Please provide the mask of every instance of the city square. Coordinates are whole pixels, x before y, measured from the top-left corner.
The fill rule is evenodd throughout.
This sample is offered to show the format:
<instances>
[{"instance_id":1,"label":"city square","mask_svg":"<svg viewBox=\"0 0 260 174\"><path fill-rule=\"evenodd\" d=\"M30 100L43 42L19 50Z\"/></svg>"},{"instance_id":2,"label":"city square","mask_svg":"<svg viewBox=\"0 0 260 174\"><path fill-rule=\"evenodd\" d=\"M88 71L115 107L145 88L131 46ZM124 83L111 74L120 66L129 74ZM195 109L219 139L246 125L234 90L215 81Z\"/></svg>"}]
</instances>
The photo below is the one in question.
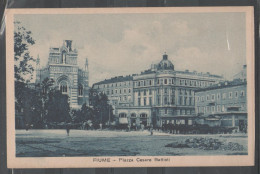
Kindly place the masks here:
<instances>
[{"instance_id":1,"label":"city square","mask_svg":"<svg viewBox=\"0 0 260 174\"><path fill-rule=\"evenodd\" d=\"M248 139L246 134L220 134L192 135L172 134L155 131L151 137L150 132L145 130L143 131L135 131L127 132L124 130L111 131L105 130L71 130L68 137L66 133L66 130L60 129L58 130L16 130L16 149L17 157L65 157L82 156L86 157L99 156L188 156L219 155L247 155L247 150L248 146L247 143ZM198 138L212 138L217 139L225 144L231 143L237 143L243 146L243 150L225 150L221 149L215 150L207 150L196 148L179 148L165 147L168 143L179 142L189 138L193 139Z\"/></svg>"}]
</instances>

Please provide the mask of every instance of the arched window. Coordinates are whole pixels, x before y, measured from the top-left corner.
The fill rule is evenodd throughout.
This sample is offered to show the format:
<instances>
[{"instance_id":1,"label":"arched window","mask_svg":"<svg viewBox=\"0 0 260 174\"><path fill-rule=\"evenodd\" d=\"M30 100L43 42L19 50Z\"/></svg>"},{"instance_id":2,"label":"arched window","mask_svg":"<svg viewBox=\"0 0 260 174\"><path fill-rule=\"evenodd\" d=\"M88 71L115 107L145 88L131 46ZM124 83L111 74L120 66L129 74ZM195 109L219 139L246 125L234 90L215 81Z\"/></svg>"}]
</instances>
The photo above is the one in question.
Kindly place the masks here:
<instances>
[{"instance_id":1,"label":"arched window","mask_svg":"<svg viewBox=\"0 0 260 174\"><path fill-rule=\"evenodd\" d=\"M119 116L119 118L126 118L126 113L120 113Z\"/></svg>"},{"instance_id":2,"label":"arched window","mask_svg":"<svg viewBox=\"0 0 260 174\"><path fill-rule=\"evenodd\" d=\"M62 93L63 94L67 94L68 92L68 86L66 81L61 81L60 84L60 90Z\"/></svg>"},{"instance_id":3,"label":"arched window","mask_svg":"<svg viewBox=\"0 0 260 174\"><path fill-rule=\"evenodd\" d=\"M146 113L142 113L141 115L140 113L140 118L147 118L147 114Z\"/></svg>"},{"instance_id":4,"label":"arched window","mask_svg":"<svg viewBox=\"0 0 260 174\"><path fill-rule=\"evenodd\" d=\"M80 84L79 83L78 90L78 94L79 96L83 96L83 86Z\"/></svg>"},{"instance_id":5,"label":"arched window","mask_svg":"<svg viewBox=\"0 0 260 174\"><path fill-rule=\"evenodd\" d=\"M137 114L133 113L132 112L131 117L136 117L136 115Z\"/></svg>"}]
</instances>

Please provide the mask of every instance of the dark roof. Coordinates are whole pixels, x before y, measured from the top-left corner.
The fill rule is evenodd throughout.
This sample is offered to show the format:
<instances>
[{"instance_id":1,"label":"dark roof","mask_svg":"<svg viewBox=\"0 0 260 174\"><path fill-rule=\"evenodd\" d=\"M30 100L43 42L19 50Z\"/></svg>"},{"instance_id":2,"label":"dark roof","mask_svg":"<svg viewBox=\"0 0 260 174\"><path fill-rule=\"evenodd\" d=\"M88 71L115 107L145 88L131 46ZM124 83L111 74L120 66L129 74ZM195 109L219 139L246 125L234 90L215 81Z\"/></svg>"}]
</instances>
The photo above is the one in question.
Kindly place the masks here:
<instances>
[{"instance_id":1,"label":"dark roof","mask_svg":"<svg viewBox=\"0 0 260 174\"><path fill-rule=\"evenodd\" d=\"M142 74L140 75L151 74L155 73L155 71L150 70L152 69L147 69L149 70L146 70L140 73Z\"/></svg>"},{"instance_id":2,"label":"dark roof","mask_svg":"<svg viewBox=\"0 0 260 174\"><path fill-rule=\"evenodd\" d=\"M202 76L211 77L222 78L222 76L216 75L211 74L207 72L208 73L200 73L199 71L199 73L195 71L193 72L191 72L187 70L185 71L177 71L175 72L183 74L198 75Z\"/></svg>"},{"instance_id":3,"label":"dark roof","mask_svg":"<svg viewBox=\"0 0 260 174\"><path fill-rule=\"evenodd\" d=\"M126 76L120 76L114 77L110 79L106 79L104 80L93 84L93 87L95 85L106 84L120 82L128 81L133 80L133 75L130 75Z\"/></svg>"},{"instance_id":4,"label":"dark roof","mask_svg":"<svg viewBox=\"0 0 260 174\"><path fill-rule=\"evenodd\" d=\"M198 92L212 90L226 88L237 86L246 85L247 83L248 82L238 79L231 81L227 81L216 84L205 88L198 89L194 92Z\"/></svg>"}]
</instances>

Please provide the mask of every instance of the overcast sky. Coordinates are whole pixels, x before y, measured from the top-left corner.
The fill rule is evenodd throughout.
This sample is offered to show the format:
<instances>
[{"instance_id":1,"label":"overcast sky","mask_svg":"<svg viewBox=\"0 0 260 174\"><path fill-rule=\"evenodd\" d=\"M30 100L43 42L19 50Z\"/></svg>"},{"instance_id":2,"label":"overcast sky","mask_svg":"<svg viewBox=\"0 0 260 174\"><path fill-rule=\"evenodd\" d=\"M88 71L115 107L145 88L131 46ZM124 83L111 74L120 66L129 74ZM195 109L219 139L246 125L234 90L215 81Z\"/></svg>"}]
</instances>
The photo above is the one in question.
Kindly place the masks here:
<instances>
[{"instance_id":1,"label":"overcast sky","mask_svg":"<svg viewBox=\"0 0 260 174\"><path fill-rule=\"evenodd\" d=\"M33 33L32 37L36 40L36 44L30 48L31 54L36 58L39 53L42 66L47 64L49 47L60 47L64 40L73 40L72 46L78 49L79 56L78 61L79 67L83 68L86 57L89 61L90 79L90 85L96 82L115 76L137 73L150 68L151 63L157 63L162 59L162 55L165 51L173 63L176 70L186 70L204 72L209 72L213 74L222 75L228 79L238 72L242 69L242 65L246 64L245 13L174 13L168 14L95 14L73 15L15 15L15 20L20 21L22 25Z\"/></svg>"}]
</instances>

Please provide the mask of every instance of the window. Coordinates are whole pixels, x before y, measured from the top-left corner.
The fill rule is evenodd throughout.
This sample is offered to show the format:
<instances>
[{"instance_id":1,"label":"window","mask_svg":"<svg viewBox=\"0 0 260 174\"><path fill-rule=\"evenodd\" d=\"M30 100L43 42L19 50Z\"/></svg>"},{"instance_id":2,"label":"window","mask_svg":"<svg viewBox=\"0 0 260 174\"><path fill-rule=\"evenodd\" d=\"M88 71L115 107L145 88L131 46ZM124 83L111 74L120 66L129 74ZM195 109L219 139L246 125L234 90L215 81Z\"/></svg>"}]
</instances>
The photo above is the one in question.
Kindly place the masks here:
<instances>
[{"instance_id":1,"label":"window","mask_svg":"<svg viewBox=\"0 0 260 174\"><path fill-rule=\"evenodd\" d=\"M138 86L140 86L140 80L138 83Z\"/></svg>"},{"instance_id":2,"label":"window","mask_svg":"<svg viewBox=\"0 0 260 174\"><path fill-rule=\"evenodd\" d=\"M144 97L144 106L146 106L146 97Z\"/></svg>"},{"instance_id":3,"label":"window","mask_svg":"<svg viewBox=\"0 0 260 174\"><path fill-rule=\"evenodd\" d=\"M226 93L223 93L222 95L222 99L226 99Z\"/></svg>"},{"instance_id":4,"label":"window","mask_svg":"<svg viewBox=\"0 0 260 174\"><path fill-rule=\"evenodd\" d=\"M140 96L141 95L139 90L138 92L138 96Z\"/></svg>"},{"instance_id":5,"label":"window","mask_svg":"<svg viewBox=\"0 0 260 174\"><path fill-rule=\"evenodd\" d=\"M198 95L197 97L197 101L199 102L200 101L200 97Z\"/></svg>"},{"instance_id":6,"label":"window","mask_svg":"<svg viewBox=\"0 0 260 174\"><path fill-rule=\"evenodd\" d=\"M211 96L211 100L214 101L215 99L215 94L212 94Z\"/></svg>"},{"instance_id":7,"label":"window","mask_svg":"<svg viewBox=\"0 0 260 174\"><path fill-rule=\"evenodd\" d=\"M138 106L141 106L141 100L142 99L138 98Z\"/></svg>"},{"instance_id":8,"label":"window","mask_svg":"<svg viewBox=\"0 0 260 174\"><path fill-rule=\"evenodd\" d=\"M185 85L187 85L187 80L185 80Z\"/></svg>"},{"instance_id":9,"label":"window","mask_svg":"<svg viewBox=\"0 0 260 174\"><path fill-rule=\"evenodd\" d=\"M160 105L160 96L158 96L157 99L157 104Z\"/></svg>"},{"instance_id":10,"label":"window","mask_svg":"<svg viewBox=\"0 0 260 174\"><path fill-rule=\"evenodd\" d=\"M174 105L175 103L175 97L176 96L172 95L171 100L171 104Z\"/></svg>"},{"instance_id":11,"label":"window","mask_svg":"<svg viewBox=\"0 0 260 174\"><path fill-rule=\"evenodd\" d=\"M128 92L131 93L131 89L130 88Z\"/></svg>"},{"instance_id":12,"label":"window","mask_svg":"<svg viewBox=\"0 0 260 174\"><path fill-rule=\"evenodd\" d=\"M149 95L153 94L152 93L152 90L150 88L149 90Z\"/></svg>"},{"instance_id":13,"label":"window","mask_svg":"<svg viewBox=\"0 0 260 174\"><path fill-rule=\"evenodd\" d=\"M183 105L182 98L180 95L179 100L179 105Z\"/></svg>"},{"instance_id":14,"label":"window","mask_svg":"<svg viewBox=\"0 0 260 174\"><path fill-rule=\"evenodd\" d=\"M208 112L210 112L210 107L208 105L206 108L207 113Z\"/></svg>"},{"instance_id":15,"label":"window","mask_svg":"<svg viewBox=\"0 0 260 174\"><path fill-rule=\"evenodd\" d=\"M144 86L146 86L146 81L142 82L144 83Z\"/></svg>"},{"instance_id":16,"label":"window","mask_svg":"<svg viewBox=\"0 0 260 174\"><path fill-rule=\"evenodd\" d=\"M126 93L126 89L124 89L124 93Z\"/></svg>"},{"instance_id":17,"label":"window","mask_svg":"<svg viewBox=\"0 0 260 174\"><path fill-rule=\"evenodd\" d=\"M189 97L189 105L192 105L193 104L192 100L194 99L191 97Z\"/></svg>"},{"instance_id":18,"label":"window","mask_svg":"<svg viewBox=\"0 0 260 174\"><path fill-rule=\"evenodd\" d=\"M222 106L222 112L226 111L225 110L225 106L223 104Z\"/></svg>"},{"instance_id":19,"label":"window","mask_svg":"<svg viewBox=\"0 0 260 174\"><path fill-rule=\"evenodd\" d=\"M184 105L187 105L187 97L184 97Z\"/></svg>"},{"instance_id":20,"label":"window","mask_svg":"<svg viewBox=\"0 0 260 174\"><path fill-rule=\"evenodd\" d=\"M80 84L78 88L78 94L79 96L83 96L83 86Z\"/></svg>"},{"instance_id":21,"label":"window","mask_svg":"<svg viewBox=\"0 0 260 174\"><path fill-rule=\"evenodd\" d=\"M232 96L232 92L229 92L229 97L231 100Z\"/></svg>"},{"instance_id":22,"label":"window","mask_svg":"<svg viewBox=\"0 0 260 174\"><path fill-rule=\"evenodd\" d=\"M164 89L164 94L167 94L167 88Z\"/></svg>"},{"instance_id":23,"label":"window","mask_svg":"<svg viewBox=\"0 0 260 174\"><path fill-rule=\"evenodd\" d=\"M236 90L235 94L235 98L238 98L238 92Z\"/></svg>"},{"instance_id":24,"label":"window","mask_svg":"<svg viewBox=\"0 0 260 174\"><path fill-rule=\"evenodd\" d=\"M206 98L207 101L209 101L209 95L207 95Z\"/></svg>"},{"instance_id":25,"label":"window","mask_svg":"<svg viewBox=\"0 0 260 174\"><path fill-rule=\"evenodd\" d=\"M212 106L211 108L211 112L215 112L215 106Z\"/></svg>"},{"instance_id":26,"label":"window","mask_svg":"<svg viewBox=\"0 0 260 174\"><path fill-rule=\"evenodd\" d=\"M146 96L146 90L144 90L144 96Z\"/></svg>"},{"instance_id":27,"label":"window","mask_svg":"<svg viewBox=\"0 0 260 174\"><path fill-rule=\"evenodd\" d=\"M241 97L244 97L245 95L244 91L242 89L241 93Z\"/></svg>"},{"instance_id":28,"label":"window","mask_svg":"<svg viewBox=\"0 0 260 174\"><path fill-rule=\"evenodd\" d=\"M164 104L167 105L168 104L168 100L166 96L164 99Z\"/></svg>"},{"instance_id":29,"label":"window","mask_svg":"<svg viewBox=\"0 0 260 174\"><path fill-rule=\"evenodd\" d=\"M121 95L121 88L119 92Z\"/></svg>"},{"instance_id":30,"label":"window","mask_svg":"<svg viewBox=\"0 0 260 174\"><path fill-rule=\"evenodd\" d=\"M204 96L201 96L201 100L203 103L204 99Z\"/></svg>"},{"instance_id":31,"label":"window","mask_svg":"<svg viewBox=\"0 0 260 174\"><path fill-rule=\"evenodd\" d=\"M164 84L167 84L167 79L164 79Z\"/></svg>"},{"instance_id":32,"label":"window","mask_svg":"<svg viewBox=\"0 0 260 174\"><path fill-rule=\"evenodd\" d=\"M115 91L115 94L117 94L117 88Z\"/></svg>"},{"instance_id":33,"label":"window","mask_svg":"<svg viewBox=\"0 0 260 174\"><path fill-rule=\"evenodd\" d=\"M178 81L180 82L180 85L182 85L182 80Z\"/></svg>"},{"instance_id":34,"label":"window","mask_svg":"<svg viewBox=\"0 0 260 174\"><path fill-rule=\"evenodd\" d=\"M219 105L217 105L217 112L220 112L221 110L221 106Z\"/></svg>"},{"instance_id":35,"label":"window","mask_svg":"<svg viewBox=\"0 0 260 174\"><path fill-rule=\"evenodd\" d=\"M165 110L165 114L167 114L167 107Z\"/></svg>"},{"instance_id":36,"label":"window","mask_svg":"<svg viewBox=\"0 0 260 174\"><path fill-rule=\"evenodd\" d=\"M60 84L60 91L64 94L66 94L68 91L67 87L68 88L67 86L67 82L65 81L61 81ZM46 91L47 90L42 91L45 93Z\"/></svg>"},{"instance_id":37,"label":"window","mask_svg":"<svg viewBox=\"0 0 260 174\"><path fill-rule=\"evenodd\" d=\"M149 104L151 107L152 103L152 97L149 97Z\"/></svg>"},{"instance_id":38,"label":"window","mask_svg":"<svg viewBox=\"0 0 260 174\"><path fill-rule=\"evenodd\" d=\"M179 95L182 95L182 91L183 90L179 89Z\"/></svg>"},{"instance_id":39,"label":"window","mask_svg":"<svg viewBox=\"0 0 260 174\"><path fill-rule=\"evenodd\" d=\"M157 81L157 84L159 84L159 78Z\"/></svg>"},{"instance_id":40,"label":"window","mask_svg":"<svg viewBox=\"0 0 260 174\"><path fill-rule=\"evenodd\" d=\"M217 96L217 100L221 99L220 98L220 94L218 92Z\"/></svg>"},{"instance_id":41,"label":"window","mask_svg":"<svg viewBox=\"0 0 260 174\"><path fill-rule=\"evenodd\" d=\"M113 95L113 90L111 90L111 94Z\"/></svg>"},{"instance_id":42,"label":"window","mask_svg":"<svg viewBox=\"0 0 260 174\"><path fill-rule=\"evenodd\" d=\"M151 87L152 83L152 80L149 80L149 84Z\"/></svg>"}]
</instances>

